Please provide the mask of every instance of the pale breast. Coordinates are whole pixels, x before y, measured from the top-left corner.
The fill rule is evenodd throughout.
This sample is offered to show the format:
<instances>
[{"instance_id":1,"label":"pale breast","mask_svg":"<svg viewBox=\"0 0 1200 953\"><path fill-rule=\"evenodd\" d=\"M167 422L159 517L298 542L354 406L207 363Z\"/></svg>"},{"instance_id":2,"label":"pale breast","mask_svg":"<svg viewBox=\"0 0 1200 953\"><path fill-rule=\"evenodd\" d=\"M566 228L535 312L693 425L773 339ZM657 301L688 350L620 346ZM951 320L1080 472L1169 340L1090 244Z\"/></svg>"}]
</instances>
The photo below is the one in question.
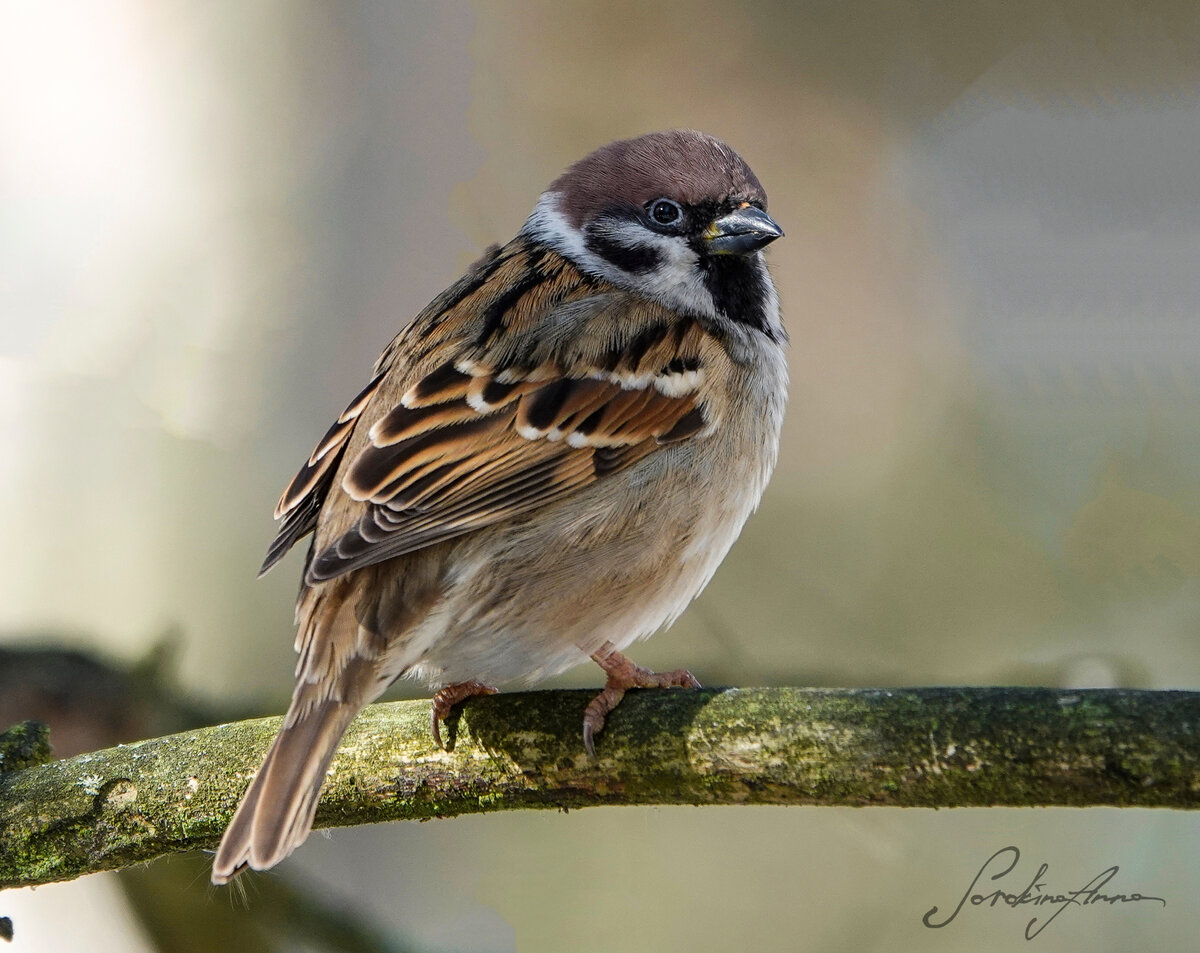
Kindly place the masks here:
<instances>
[{"instance_id":1,"label":"pale breast","mask_svg":"<svg viewBox=\"0 0 1200 953\"><path fill-rule=\"evenodd\" d=\"M764 367L739 369L721 429L708 437L661 450L621 474L587 489L578 496L463 540L453 550L444 598L421 626L404 640L393 663L396 674L406 670L436 685L475 679L496 683L519 679L532 683L576 665L609 641L619 649L673 621L707 584L758 503L775 462L786 391L786 373L781 352L773 347Z\"/></svg>"}]
</instances>

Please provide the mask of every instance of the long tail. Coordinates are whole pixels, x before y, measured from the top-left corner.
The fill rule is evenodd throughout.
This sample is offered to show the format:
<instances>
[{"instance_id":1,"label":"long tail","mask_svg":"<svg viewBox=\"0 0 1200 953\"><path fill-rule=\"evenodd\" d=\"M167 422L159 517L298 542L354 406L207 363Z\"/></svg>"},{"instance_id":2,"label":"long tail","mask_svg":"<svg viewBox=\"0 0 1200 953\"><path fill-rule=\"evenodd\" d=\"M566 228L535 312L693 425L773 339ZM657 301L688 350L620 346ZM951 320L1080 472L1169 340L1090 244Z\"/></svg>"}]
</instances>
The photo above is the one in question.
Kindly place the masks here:
<instances>
[{"instance_id":1,"label":"long tail","mask_svg":"<svg viewBox=\"0 0 1200 953\"><path fill-rule=\"evenodd\" d=\"M280 862L305 840L312 826L319 796L328 769L343 734L359 711L380 694L387 682L380 681L377 662L384 648L383 641L355 622L356 597L352 583L343 577L329 587L303 589L298 605L297 686L283 725L222 838L213 864L212 882L223 885L245 867L263 871Z\"/></svg>"},{"instance_id":2,"label":"long tail","mask_svg":"<svg viewBox=\"0 0 1200 953\"><path fill-rule=\"evenodd\" d=\"M321 788L341 737L362 706L329 698L303 711L303 699L296 697L283 726L274 740L259 771L248 789L220 843L212 866L212 883L225 884L245 867L263 871L280 862L305 840L311 830Z\"/></svg>"}]
</instances>

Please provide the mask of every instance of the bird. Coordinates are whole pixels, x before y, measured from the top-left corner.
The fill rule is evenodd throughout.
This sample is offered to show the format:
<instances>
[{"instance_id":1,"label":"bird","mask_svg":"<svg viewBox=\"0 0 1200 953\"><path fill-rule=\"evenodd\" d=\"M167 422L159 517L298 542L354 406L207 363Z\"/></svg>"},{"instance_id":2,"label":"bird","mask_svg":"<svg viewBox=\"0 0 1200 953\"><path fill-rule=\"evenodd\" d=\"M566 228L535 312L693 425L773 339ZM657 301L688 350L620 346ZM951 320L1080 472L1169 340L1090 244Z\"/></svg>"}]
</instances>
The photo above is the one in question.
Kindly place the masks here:
<instances>
[{"instance_id":1,"label":"bird","mask_svg":"<svg viewBox=\"0 0 1200 953\"><path fill-rule=\"evenodd\" d=\"M224 884L245 868L268 870L289 855L310 833L323 781L341 737L356 714L402 675L423 680L433 691L432 732L440 746L439 724L456 704L515 680L534 683L592 658L605 674L605 685L584 714L583 745L591 756L606 717L630 688L700 686L686 669L657 674L633 663L621 650L672 622L708 582L759 502L775 465L787 396L786 344L778 295L761 250L784 233L767 212L766 191L743 158L723 141L692 129L672 129L608 143L570 166L544 190L515 239L493 247L401 330L383 352L368 383L336 419L284 492L274 513L279 525L260 572L266 573L302 538L311 534L297 606L296 681L291 707L216 850L211 880Z\"/></svg>"}]
</instances>

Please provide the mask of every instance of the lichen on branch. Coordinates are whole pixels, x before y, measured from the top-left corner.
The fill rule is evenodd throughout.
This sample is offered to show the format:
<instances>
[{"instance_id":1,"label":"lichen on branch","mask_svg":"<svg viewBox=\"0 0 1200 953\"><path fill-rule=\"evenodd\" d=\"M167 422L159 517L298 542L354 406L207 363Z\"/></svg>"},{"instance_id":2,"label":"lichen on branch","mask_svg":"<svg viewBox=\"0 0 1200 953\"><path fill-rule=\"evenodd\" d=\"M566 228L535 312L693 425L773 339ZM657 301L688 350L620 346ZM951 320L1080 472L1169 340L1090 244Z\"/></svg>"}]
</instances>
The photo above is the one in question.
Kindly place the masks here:
<instances>
[{"instance_id":1,"label":"lichen on branch","mask_svg":"<svg viewBox=\"0 0 1200 953\"><path fill-rule=\"evenodd\" d=\"M525 808L567 808L630 804L764 804L938 807L965 806L1126 806L1200 808L1200 693L1000 688L849 690L777 688L633 691L610 717L593 761L585 755L580 736L582 713L592 693L557 691L474 698L447 723L449 750L437 749L430 738L428 701L370 705L350 728L327 779L315 826L329 827ZM46 883L153 859L166 853L214 847L280 723L275 717L204 728L0 774L0 887Z\"/></svg>"}]
</instances>

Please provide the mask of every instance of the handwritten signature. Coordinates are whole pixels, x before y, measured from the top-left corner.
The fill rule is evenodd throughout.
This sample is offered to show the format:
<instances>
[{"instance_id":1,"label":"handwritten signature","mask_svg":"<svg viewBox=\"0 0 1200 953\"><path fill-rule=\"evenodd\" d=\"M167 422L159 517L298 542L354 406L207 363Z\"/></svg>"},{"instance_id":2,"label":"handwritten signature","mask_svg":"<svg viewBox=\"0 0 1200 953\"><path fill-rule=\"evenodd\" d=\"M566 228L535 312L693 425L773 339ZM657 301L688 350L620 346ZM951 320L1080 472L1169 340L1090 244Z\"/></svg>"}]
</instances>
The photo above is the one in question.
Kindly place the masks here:
<instances>
[{"instance_id":1,"label":"handwritten signature","mask_svg":"<svg viewBox=\"0 0 1200 953\"><path fill-rule=\"evenodd\" d=\"M988 893L974 892L986 872L990 881L997 882L1012 872L1020 860L1020 851L1014 845L997 850L981 867L951 913L938 923L934 919L940 909L934 905L921 920L927 928L942 928L955 920L966 904L993 907L1004 904L1014 909L1028 905L1039 908L1050 906L1055 911L1043 920L1040 914L1029 921L1024 930L1025 940L1032 940L1069 907L1076 906L1084 908L1100 904L1112 905L1154 900L1165 907L1165 899L1136 892L1122 893L1102 893L1119 872L1119 867L1114 865L1102 871L1081 887L1061 893L1049 892L1042 880L1049 868L1048 864L1042 863L1034 876L1019 893L1011 893L998 889Z\"/></svg>"}]
</instances>

